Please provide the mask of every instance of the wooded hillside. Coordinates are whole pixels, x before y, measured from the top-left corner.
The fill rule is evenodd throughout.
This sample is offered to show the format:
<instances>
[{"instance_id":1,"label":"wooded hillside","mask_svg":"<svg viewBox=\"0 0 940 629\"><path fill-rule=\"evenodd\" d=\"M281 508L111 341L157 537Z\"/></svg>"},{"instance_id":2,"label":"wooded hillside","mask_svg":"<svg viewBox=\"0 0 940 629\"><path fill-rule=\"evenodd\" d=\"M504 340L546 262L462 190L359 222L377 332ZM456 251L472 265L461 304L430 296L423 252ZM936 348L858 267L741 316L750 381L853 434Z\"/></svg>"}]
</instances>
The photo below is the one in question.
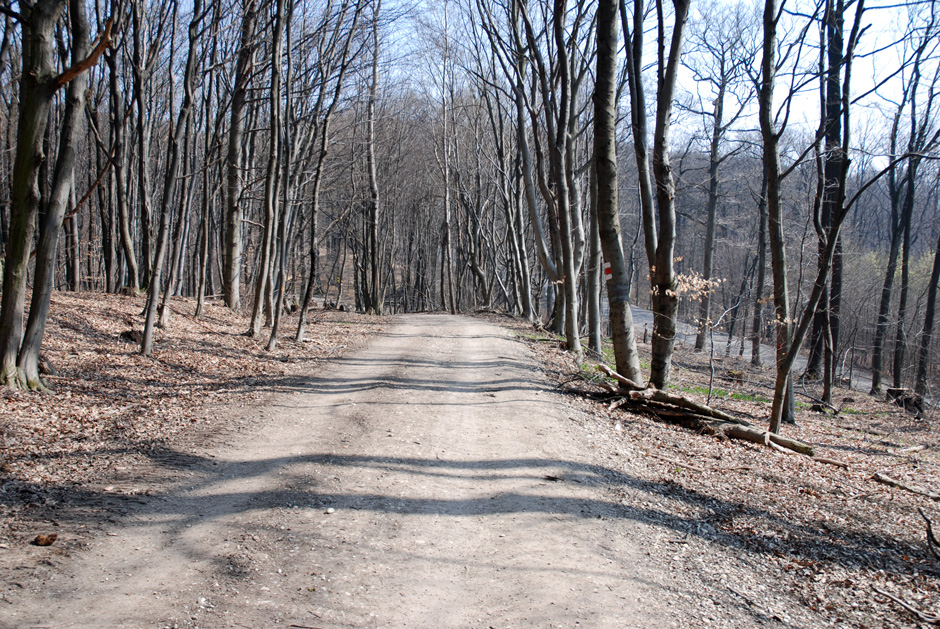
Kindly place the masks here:
<instances>
[{"instance_id":1,"label":"wooded hillside","mask_svg":"<svg viewBox=\"0 0 940 629\"><path fill-rule=\"evenodd\" d=\"M235 3L23 0L6 6L0 56L0 226L4 255L0 334L0 380L11 386L41 389L40 358L51 291L148 294L139 352L152 354L154 328L173 327L173 299L192 296L197 319L210 299L251 316L245 331L271 351L282 337L305 338L313 303L375 314L440 309L463 313L482 306L512 313L564 334L569 352L601 351L601 337L612 337L617 371L634 382L668 388L678 322L698 325L697 350L714 331L732 338L723 352L759 358L759 341L778 347L771 432L792 417L793 379L822 380L822 403L831 405L834 383L870 369L874 395L891 388L923 399L940 376L933 330L940 259L936 161L937 15L933 4L885 5L855 1L735 3L452 0L431 5L359 0L245 0ZM630 303L654 310L650 371L639 370ZM801 348L810 350L806 371L793 368ZM282 313L300 312L287 327Z\"/></svg>"}]
</instances>

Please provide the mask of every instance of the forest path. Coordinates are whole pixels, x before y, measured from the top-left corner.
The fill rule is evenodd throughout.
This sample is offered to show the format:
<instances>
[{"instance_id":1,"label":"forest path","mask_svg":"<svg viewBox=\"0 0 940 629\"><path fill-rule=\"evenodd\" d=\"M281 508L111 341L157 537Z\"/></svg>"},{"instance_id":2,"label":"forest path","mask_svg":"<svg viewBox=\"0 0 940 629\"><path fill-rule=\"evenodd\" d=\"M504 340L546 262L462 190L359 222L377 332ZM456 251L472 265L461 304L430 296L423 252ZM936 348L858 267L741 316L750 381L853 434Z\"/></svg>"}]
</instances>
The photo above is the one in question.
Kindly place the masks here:
<instances>
[{"instance_id":1,"label":"forest path","mask_svg":"<svg viewBox=\"0 0 940 629\"><path fill-rule=\"evenodd\" d=\"M226 445L193 455L180 453L165 460L179 469L172 486L158 484L141 504L83 550L62 561L45 582L15 604L0 608L0 626L173 627L646 627L674 626L697 593L670 578L667 560L649 553L653 524L621 502L635 480L604 464L615 457L585 447L579 411L551 390L528 349L506 330L475 319L440 315L399 316L364 348L327 364L293 393L279 395L254 412L252 428Z\"/></svg>"}]
</instances>

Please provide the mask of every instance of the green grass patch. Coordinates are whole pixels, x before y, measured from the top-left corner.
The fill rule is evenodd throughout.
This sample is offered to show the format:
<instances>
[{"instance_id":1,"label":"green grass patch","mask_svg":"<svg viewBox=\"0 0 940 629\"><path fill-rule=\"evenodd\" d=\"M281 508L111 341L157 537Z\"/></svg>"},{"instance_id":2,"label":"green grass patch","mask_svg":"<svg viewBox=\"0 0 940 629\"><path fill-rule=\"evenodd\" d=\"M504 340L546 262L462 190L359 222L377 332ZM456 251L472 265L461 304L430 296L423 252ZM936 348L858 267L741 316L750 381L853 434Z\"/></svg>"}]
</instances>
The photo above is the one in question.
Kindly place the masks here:
<instances>
[{"instance_id":1,"label":"green grass patch","mask_svg":"<svg viewBox=\"0 0 940 629\"><path fill-rule=\"evenodd\" d=\"M602 349L603 359L604 363L608 365L611 369L615 369L616 359L612 346L605 344ZM647 371L651 368L650 362L642 357L639 357L640 368Z\"/></svg>"},{"instance_id":2,"label":"green grass patch","mask_svg":"<svg viewBox=\"0 0 940 629\"><path fill-rule=\"evenodd\" d=\"M731 392L720 388L712 388L711 397L716 398L727 398L742 401L753 402L768 403L772 400L760 395L735 392ZM673 388L686 393L691 393L708 396L708 387L699 385L683 386L678 385Z\"/></svg>"}]
</instances>

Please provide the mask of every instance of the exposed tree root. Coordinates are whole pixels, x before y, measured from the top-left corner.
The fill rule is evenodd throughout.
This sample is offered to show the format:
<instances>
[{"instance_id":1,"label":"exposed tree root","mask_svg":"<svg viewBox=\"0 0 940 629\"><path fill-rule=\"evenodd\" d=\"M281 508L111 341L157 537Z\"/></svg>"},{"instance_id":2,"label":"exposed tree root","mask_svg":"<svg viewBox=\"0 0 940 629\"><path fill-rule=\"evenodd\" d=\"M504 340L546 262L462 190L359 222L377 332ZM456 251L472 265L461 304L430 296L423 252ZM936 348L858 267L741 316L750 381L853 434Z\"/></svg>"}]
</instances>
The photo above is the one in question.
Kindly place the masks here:
<instances>
[{"instance_id":1,"label":"exposed tree root","mask_svg":"<svg viewBox=\"0 0 940 629\"><path fill-rule=\"evenodd\" d=\"M782 449L810 456L814 455L814 448L802 442L758 428L749 422L686 397L657 389L643 387L631 380L615 372L605 365L598 365L597 369L617 382L621 386L614 386L603 382L601 386L610 393L623 397L612 404L612 408L625 408L637 412L646 412L666 421L726 438L742 440L765 445L775 449Z\"/></svg>"}]
</instances>

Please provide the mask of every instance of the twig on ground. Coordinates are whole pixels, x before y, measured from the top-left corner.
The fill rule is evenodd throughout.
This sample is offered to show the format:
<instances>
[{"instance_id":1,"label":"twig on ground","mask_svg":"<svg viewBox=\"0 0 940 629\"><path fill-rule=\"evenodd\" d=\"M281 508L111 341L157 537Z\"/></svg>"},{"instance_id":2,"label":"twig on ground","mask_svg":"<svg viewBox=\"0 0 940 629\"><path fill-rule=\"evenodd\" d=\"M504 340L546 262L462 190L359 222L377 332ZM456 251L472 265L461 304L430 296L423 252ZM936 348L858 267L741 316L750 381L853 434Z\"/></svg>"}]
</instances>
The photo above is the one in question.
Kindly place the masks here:
<instances>
[{"instance_id":1,"label":"twig on ground","mask_svg":"<svg viewBox=\"0 0 940 629\"><path fill-rule=\"evenodd\" d=\"M817 462L826 464L831 465L845 469L849 469L849 465L843 462L828 458L826 457L816 456L812 459Z\"/></svg>"},{"instance_id":2,"label":"twig on ground","mask_svg":"<svg viewBox=\"0 0 940 629\"><path fill-rule=\"evenodd\" d=\"M873 590L877 593L882 595L890 599L914 615L920 621L931 625L940 626L940 616L922 612L903 600L873 585Z\"/></svg>"},{"instance_id":3,"label":"twig on ground","mask_svg":"<svg viewBox=\"0 0 940 629\"><path fill-rule=\"evenodd\" d=\"M926 523L926 528L928 547L931 553L936 559L940 560L940 541L936 537L933 530L933 523L927 516L922 508L918 507L918 511Z\"/></svg>"},{"instance_id":4,"label":"twig on ground","mask_svg":"<svg viewBox=\"0 0 940 629\"><path fill-rule=\"evenodd\" d=\"M940 501L940 495L929 491L919 487L907 485L898 480L890 477L885 474L879 472L874 474L871 478L877 482L886 485L904 490L922 496L929 498L935 501Z\"/></svg>"},{"instance_id":5,"label":"twig on ground","mask_svg":"<svg viewBox=\"0 0 940 629\"><path fill-rule=\"evenodd\" d=\"M684 463L674 459L653 453L646 453L652 457L679 467L685 468L695 472L704 473L704 469L693 465Z\"/></svg>"}]
</instances>

